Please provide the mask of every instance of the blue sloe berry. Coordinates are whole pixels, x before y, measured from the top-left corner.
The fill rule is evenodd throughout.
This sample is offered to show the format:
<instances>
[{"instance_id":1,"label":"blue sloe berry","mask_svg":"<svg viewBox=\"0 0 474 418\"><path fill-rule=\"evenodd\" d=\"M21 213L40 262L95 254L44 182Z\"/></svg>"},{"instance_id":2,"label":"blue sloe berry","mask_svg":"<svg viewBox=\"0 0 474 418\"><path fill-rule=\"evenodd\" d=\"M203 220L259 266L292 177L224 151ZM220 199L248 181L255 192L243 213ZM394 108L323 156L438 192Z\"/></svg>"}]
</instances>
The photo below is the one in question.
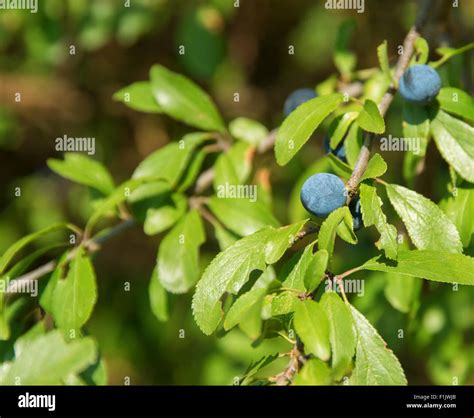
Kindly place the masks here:
<instances>
[{"instance_id":1,"label":"blue sloe berry","mask_svg":"<svg viewBox=\"0 0 474 418\"><path fill-rule=\"evenodd\" d=\"M302 203L306 210L317 217L324 218L336 209L343 206L346 202L346 189L342 180L334 174L326 173L319 173L308 178L303 185L300 196Z\"/></svg>"},{"instance_id":2,"label":"blue sloe berry","mask_svg":"<svg viewBox=\"0 0 474 418\"><path fill-rule=\"evenodd\" d=\"M285 117L289 115L292 112L299 106L305 102L312 99L317 97L316 93L313 89L307 88L301 88L303 89L298 89L292 92L287 98L284 104L284 111Z\"/></svg>"},{"instance_id":3,"label":"blue sloe berry","mask_svg":"<svg viewBox=\"0 0 474 418\"><path fill-rule=\"evenodd\" d=\"M404 73L399 82L399 90L402 97L409 102L420 105L426 104L433 100L439 93L441 86L441 79L437 71L428 65L421 65L417 64L412 66Z\"/></svg>"},{"instance_id":4,"label":"blue sloe berry","mask_svg":"<svg viewBox=\"0 0 474 418\"><path fill-rule=\"evenodd\" d=\"M344 140L344 139L339 143L335 149L331 149L330 146L330 140L329 136L326 135L324 139L324 143L323 143L326 154L332 153L333 154L338 158L344 162L347 162L345 149Z\"/></svg>"},{"instance_id":5,"label":"blue sloe berry","mask_svg":"<svg viewBox=\"0 0 474 418\"><path fill-rule=\"evenodd\" d=\"M353 217L353 230L356 231L360 229L363 225L363 222L361 208L360 197L357 195L350 201L349 206L350 211Z\"/></svg>"}]
</instances>

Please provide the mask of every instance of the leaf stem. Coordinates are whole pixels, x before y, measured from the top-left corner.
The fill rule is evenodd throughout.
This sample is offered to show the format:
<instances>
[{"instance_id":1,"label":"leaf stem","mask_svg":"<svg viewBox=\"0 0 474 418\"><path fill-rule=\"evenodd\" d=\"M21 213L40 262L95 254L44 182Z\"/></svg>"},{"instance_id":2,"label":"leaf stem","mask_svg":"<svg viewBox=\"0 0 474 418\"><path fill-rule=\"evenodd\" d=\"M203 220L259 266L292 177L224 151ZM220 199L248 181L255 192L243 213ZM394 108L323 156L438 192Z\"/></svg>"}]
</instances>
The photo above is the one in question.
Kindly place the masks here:
<instances>
[{"instance_id":1,"label":"leaf stem","mask_svg":"<svg viewBox=\"0 0 474 418\"><path fill-rule=\"evenodd\" d=\"M299 295L302 293L305 293L300 290L292 288L284 287L282 287L277 290L282 291L286 291L295 293Z\"/></svg>"},{"instance_id":2,"label":"leaf stem","mask_svg":"<svg viewBox=\"0 0 474 418\"><path fill-rule=\"evenodd\" d=\"M98 234L93 238L82 241L80 245L83 245L86 250L90 253L98 251L103 243L121 233L125 230L129 228L136 223L133 219L129 219L123 222L122 222L111 228L104 234ZM41 278L51 272L57 267L57 260L51 260L35 269L16 278L10 281L6 290L6 293L11 293L11 289L36 280ZM67 258L69 261L73 259L78 250L79 246L72 249Z\"/></svg>"},{"instance_id":3,"label":"leaf stem","mask_svg":"<svg viewBox=\"0 0 474 418\"><path fill-rule=\"evenodd\" d=\"M341 275L334 276L342 280L343 279L348 276L352 274L361 270L360 266L358 267L356 267L345 272L340 274Z\"/></svg>"},{"instance_id":4,"label":"leaf stem","mask_svg":"<svg viewBox=\"0 0 474 418\"><path fill-rule=\"evenodd\" d=\"M379 178L374 178L374 181L385 186L389 185L388 184L388 183L383 180Z\"/></svg>"},{"instance_id":5,"label":"leaf stem","mask_svg":"<svg viewBox=\"0 0 474 418\"><path fill-rule=\"evenodd\" d=\"M296 341L291 339L282 332L280 331L278 332L277 333L277 334L293 345L296 344Z\"/></svg>"},{"instance_id":6,"label":"leaf stem","mask_svg":"<svg viewBox=\"0 0 474 418\"><path fill-rule=\"evenodd\" d=\"M334 279L336 282L338 286L343 299L345 303L349 305L349 302L344 289L343 280L341 277L337 276L335 276Z\"/></svg>"},{"instance_id":7,"label":"leaf stem","mask_svg":"<svg viewBox=\"0 0 474 418\"><path fill-rule=\"evenodd\" d=\"M214 168L209 168L209 169L201 173L196 182L196 185L194 191L196 195L202 194L206 190L212 185L214 178ZM267 137L262 140L257 149L259 154L263 154L273 148L276 138L277 132L277 128L268 133Z\"/></svg>"}]
</instances>

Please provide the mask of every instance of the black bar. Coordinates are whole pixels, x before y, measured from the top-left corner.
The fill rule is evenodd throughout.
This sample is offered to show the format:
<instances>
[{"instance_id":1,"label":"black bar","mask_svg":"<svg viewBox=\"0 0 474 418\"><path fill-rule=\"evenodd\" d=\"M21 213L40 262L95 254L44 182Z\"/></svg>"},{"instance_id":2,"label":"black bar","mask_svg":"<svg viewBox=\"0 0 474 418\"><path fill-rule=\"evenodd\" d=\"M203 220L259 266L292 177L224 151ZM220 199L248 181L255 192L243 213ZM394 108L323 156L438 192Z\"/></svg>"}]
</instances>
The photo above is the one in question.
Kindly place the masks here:
<instances>
[{"instance_id":1,"label":"black bar","mask_svg":"<svg viewBox=\"0 0 474 418\"><path fill-rule=\"evenodd\" d=\"M382 417L474 417L474 386L455 386L365 387L344 386L336 387L220 387L120 386L98 387L37 387L16 386L0 388L0 418L19 416L51 417L122 416L139 417L156 416L207 416L274 416L296 417L301 416L324 417L365 417L369 416ZM20 395L22 400L32 402L32 395L55 395L54 411L49 411L47 407L27 408L19 407ZM424 407L427 403L442 405L442 409ZM406 404L420 404L419 409L408 408Z\"/></svg>"}]
</instances>

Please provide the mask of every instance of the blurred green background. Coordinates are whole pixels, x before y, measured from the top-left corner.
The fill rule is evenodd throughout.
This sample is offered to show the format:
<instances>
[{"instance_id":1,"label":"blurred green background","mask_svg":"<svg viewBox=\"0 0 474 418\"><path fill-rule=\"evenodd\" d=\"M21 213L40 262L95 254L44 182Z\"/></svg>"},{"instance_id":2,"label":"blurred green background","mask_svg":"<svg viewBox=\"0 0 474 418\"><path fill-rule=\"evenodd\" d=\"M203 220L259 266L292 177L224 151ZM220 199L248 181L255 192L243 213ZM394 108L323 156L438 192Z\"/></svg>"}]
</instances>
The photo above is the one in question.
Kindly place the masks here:
<instances>
[{"instance_id":1,"label":"blurred green background","mask_svg":"<svg viewBox=\"0 0 474 418\"><path fill-rule=\"evenodd\" d=\"M57 136L96 137L96 157L110 168L117 182L128 179L138 163L149 153L190 130L164 116L138 113L112 100L113 92L135 81L147 79L150 66L158 62L199 82L213 97L227 121L244 115L261 121L270 129L277 127L282 119L283 102L292 89L315 86L336 72L333 55L340 23L350 21L354 31L347 43L356 54L358 70L377 66L376 47L387 38L391 63L397 61L397 49L414 19L415 1L387 2L365 0L365 12L325 10L323 0L240 0L238 8L233 0L131 0L128 8L122 0L40 0L38 14L21 11L0 11L0 251L22 236L61 219L83 225L91 210L88 190L60 178L48 170L45 159L62 157L53 147ZM109 242L94 259L99 285L99 302L87 329L99 342L107 367L110 384L122 384L127 376L133 384L234 384L234 378L243 374L249 363L265 354L284 350L286 342L271 340L254 348L238 329L221 338L204 336L195 325L191 312L191 295L171 297L169 322L160 324L151 313L148 298L148 285L161 236L147 237L138 226ZM409 315L396 311L384 296L385 276L377 273L356 276L365 279L365 297L353 297L354 304L372 321L402 362L410 384L452 384L455 375L459 384L474 384L474 294L472 288L461 287L455 293L447 284L423 283L420 307ZM257 165L270 169L275 211L281 222L293 221L299 212L288 202L295 184L307 168L324 153L321 145L324 133L321 129L293 162L283 169L277 167L271 152L258 158ZM474 0L462 0L458 8L437 9L425 35L432 46L463 46L474 39ZM427 165L412 187L437 202L448 194L449 172L434 147L429 147ZM335 272L342 272L373 256L376 234L371 230L359 233L360 244L354 248L338 243ZM473 91L474 58L472 54L454 59L440 71L445 84ZM406 185L401 173L402 153L381 153L389 163L388 180ZM388 118L388 132L401 137L401 104L396 100ZM202 255L203 266L218 250L211 233ZM21 197L15 196L15 187L21 187ZM22 100L16 103L15 93L21 92ZM240 101L233 101L235 92L240 93ZM404 338L399 338L398 329L404 329ZM180 45L185 47L185 54L179 54ZM294 46L294 54L289 54L289 46Z\"/></svg>"}]
</instances>

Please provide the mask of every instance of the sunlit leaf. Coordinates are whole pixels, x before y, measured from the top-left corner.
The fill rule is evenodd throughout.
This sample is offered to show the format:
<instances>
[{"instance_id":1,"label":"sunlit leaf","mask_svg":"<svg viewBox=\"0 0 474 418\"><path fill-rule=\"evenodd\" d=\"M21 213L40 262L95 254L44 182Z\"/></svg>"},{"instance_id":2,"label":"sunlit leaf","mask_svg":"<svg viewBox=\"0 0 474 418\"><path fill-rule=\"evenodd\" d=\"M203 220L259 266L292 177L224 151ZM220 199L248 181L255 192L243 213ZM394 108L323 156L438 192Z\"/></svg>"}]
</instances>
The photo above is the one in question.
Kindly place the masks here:
<instances>
[{"instance_id":1,"label":"sunlit leaf","mask_svg":"<svg viewBox=\"0 0 474 418\"><path fill-rule=\"evenodd\" d=\"M364 316L353 307L350 307L357 332L357 342L355 367L351 376L350 381L352 385L406 385L407 381L403 370L397 358L390 349L387 348L385 343L376 330L368 321Z\"/></svg>"},{"instance_id":2,"label":"sunlit leaf","mask_svg":"<svg viewBox=\"0 0 474 418\"><path fill-rule=\"evenodd\" d=\"M343 95L339 94L333 94L325 96L317 97L306 102L301 105L287 117L278 131L275 147L275 151L276 159L279 165L286 165L296 154L307 141L323 120L339 106L343 99Z\"/></svg>"},{"instance_id":3,"label":"sunlit leaf","mask_svg":"<svg viewBox=\"0 0 474 418\"><path fill-rule=\"evenodd\" d=\"M420 194L399 185L391 185L387 184L386 188L389 199L391 203L406 226L409 235L416 248L421 249L458 253L462 252L462 244L456 227L435 203Z\"/></svg>"},{"instance_id":4,"label":"sunlit leaf","mask_svg":"<svg viewBox=\"0 0 474 418\"><path fill-rule=\"evenodd\" d=\"M164 113L178 120L201 129L206 130L224 131L225 129L222 119L210 97L196 84L187 78L177 73L171 71L160 65L154 65L150 71L150 77L153 96Z\"/></svg>"}]
</instances>

